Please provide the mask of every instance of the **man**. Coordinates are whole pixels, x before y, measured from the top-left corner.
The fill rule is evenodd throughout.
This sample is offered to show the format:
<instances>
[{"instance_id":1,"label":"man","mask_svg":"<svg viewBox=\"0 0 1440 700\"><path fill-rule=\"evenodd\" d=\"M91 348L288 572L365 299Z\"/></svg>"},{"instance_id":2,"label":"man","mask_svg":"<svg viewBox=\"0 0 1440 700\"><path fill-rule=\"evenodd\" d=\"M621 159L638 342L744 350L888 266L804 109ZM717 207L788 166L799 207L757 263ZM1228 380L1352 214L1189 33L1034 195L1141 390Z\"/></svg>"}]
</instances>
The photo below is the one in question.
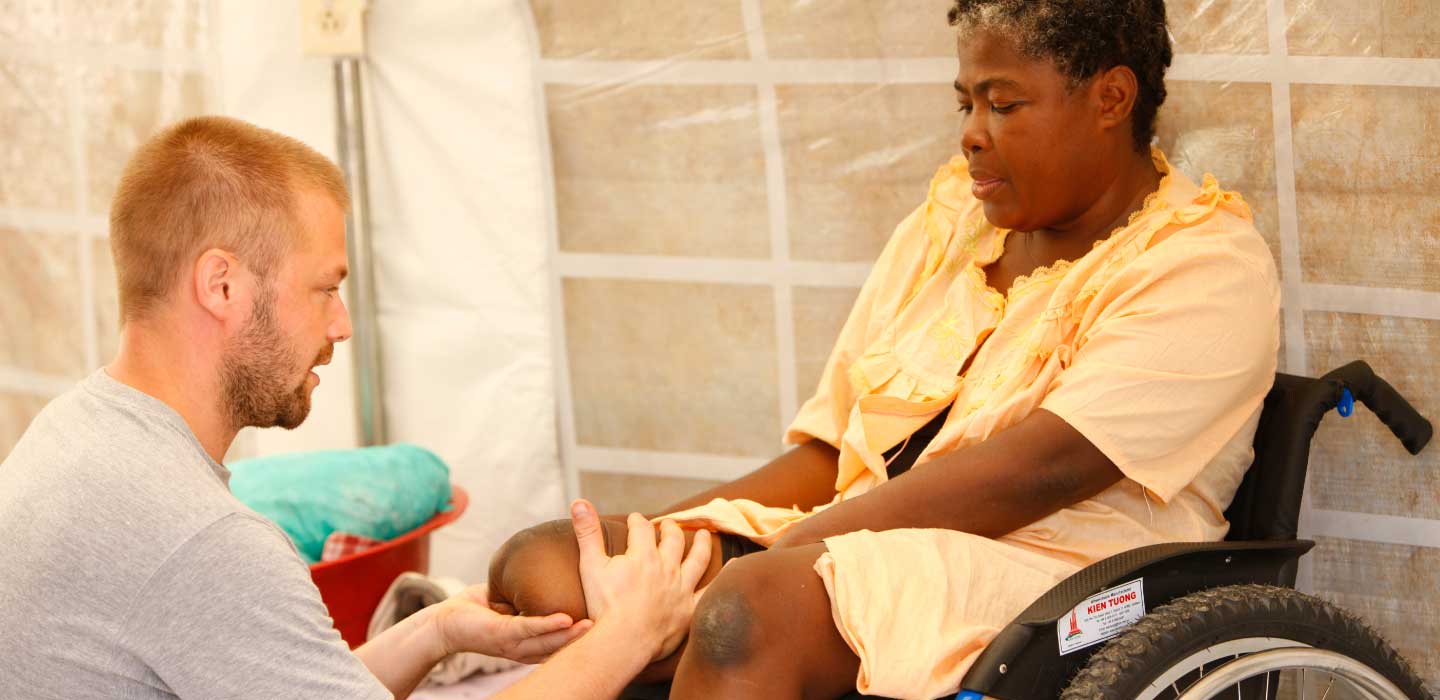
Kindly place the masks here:
<instances>
[{"instance_id":1,"label":"man","mask_svg":"<svg viewBox=\"0 0 1440 700\"><path fill-rule=\"evenodd\" d=\"M7 533L0 577L0 698L385 698L407 696L433 665L452 652L472 651L536 662L579 638L503 698L612 697L644 664L674 649L690 616L709 544L701 542L683 562L681 536L673 522L661 526L660 538L639 515L630 521L636 535L626 555L608 558L594 509L581 500L572 506L591 618L575 624L564 614L522 620L492 612L479 588L419 612L351 654L334 630L305 566L281 531L232 498L222 460L238 430L246 426L295 428L305 419L318 378L313 372L352 331L338 288L347 273L344 218L349 196L336 166L298 141L235 120L211 117L189 120L164 131L138 150L122 175L111 213L111 242L116 264L122 325L121 349L114 362L44 409L0 468L0 531Z\"/></svg>"}]
</instances>

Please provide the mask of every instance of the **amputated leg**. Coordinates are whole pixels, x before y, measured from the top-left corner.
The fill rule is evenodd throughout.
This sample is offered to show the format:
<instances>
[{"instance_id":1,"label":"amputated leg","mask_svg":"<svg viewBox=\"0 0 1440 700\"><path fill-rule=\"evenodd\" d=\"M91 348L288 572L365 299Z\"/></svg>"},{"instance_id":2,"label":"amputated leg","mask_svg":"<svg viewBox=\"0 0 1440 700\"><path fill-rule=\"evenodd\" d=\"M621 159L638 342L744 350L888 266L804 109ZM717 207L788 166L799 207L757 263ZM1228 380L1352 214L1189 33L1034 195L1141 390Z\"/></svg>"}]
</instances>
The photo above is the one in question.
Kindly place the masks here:
<instances>
[{"instance_id":1,"label":"amputated leg","mask_svg":"<svg viewBox=\"0 0 1440 700\"><path fill-rule=\"evenodd\" d=\"M517 533L492 558L489 572L491 606L501 613L540 616L561 612L577 620L589 617L578 572L579 551L569 519L543 523ZM623 517L607 516L602 521L609 553L620 554L625 550L628 533ZM652 664L637 678L637 682L648 683L670 680L680 659L678 652ZM717 541L712 549L710 566L701 581L702 588L715 578L722 566L722 548ZM686 551L693 541L693 532L686 532Z\"/></svg>"}]
</instances>

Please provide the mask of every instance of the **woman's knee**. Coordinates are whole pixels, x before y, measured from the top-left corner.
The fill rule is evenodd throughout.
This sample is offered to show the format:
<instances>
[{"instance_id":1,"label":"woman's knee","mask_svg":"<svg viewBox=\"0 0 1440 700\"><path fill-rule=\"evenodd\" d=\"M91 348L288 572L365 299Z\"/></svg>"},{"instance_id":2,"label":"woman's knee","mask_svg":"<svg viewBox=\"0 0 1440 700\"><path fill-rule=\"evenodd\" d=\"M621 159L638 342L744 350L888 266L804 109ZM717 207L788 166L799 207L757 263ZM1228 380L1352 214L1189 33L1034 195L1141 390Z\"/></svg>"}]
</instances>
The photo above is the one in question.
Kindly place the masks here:
<instances>
[{"instance_id":1,"label":"woman's knee","mask_svg":"<svg viewBox=\"0 0 1440 700\"><path fill-rule=\"evenodd\" d=\"M734 582L722 574L704 595L698 604L692 621L689 636L690 649L707 665L721 668L741 665L752 659L754 639L757 624L755 603L752 591L747 584Z\"/></svg>"},{"instance_id":2,"label":"woman's knee","mask_svg":"<svg viewBox=\"0 0 1440 700\"><path fill-rule=\"evenodd\" d=\"M859 662L834 625L829 596L813 564L826 551L823 544L752 554L727 564L699 602L691 625L689 643L676 678L674 698L728 696L753 691L757 683L774 691L775 696L833 697L852 690Z\"/></svg>"},{"instance_id":3,"label":"woman's knee","mask_svg":"<svg viewBox=\"0 0 1440 700\"><path fill-rule=\"evenodd\" d=\"M819 594L828 610L828 599L811 565L822 549L809 554L789 550L762 552L731 561L706 590L697 606L690 630L690 646L699 661L712 667L736 667L752 662L758 655L789 635L787 631L797 624L806 624L818 601L804 599Z\"/></svg>"}]
</instances>

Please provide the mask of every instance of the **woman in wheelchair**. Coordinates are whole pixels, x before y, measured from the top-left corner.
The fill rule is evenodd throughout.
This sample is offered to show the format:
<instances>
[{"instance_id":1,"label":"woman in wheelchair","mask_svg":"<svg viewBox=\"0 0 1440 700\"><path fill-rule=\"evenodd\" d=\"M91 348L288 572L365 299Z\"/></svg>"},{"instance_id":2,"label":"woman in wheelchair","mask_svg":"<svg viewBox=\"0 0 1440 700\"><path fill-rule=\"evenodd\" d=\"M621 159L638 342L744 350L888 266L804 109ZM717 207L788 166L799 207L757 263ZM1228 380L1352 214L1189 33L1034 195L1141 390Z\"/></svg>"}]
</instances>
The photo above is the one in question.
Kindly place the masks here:
<instances>
[{"instance_id":1,"label":"woman in wheelchair","mask_svg":"<svg viewBox=\"0 0 1440 700\"><path fill-rule=\"evenodd\" d=\"M1154 543L1224 539L1226 510L1249 464L1258 417L1275 373L1279 292L1272 258L1240 196L1207 176L1198 184L1172 168L1151 142L1171 57L1163 0L957 0L948 18L957 31L959 154L934 174L926 200L899 224L861 290L815 391L784 436L794 448L743 478L677 504L661 517L722 535L686 648L650 669L649 679L673 677L672 697L831 698L854 691L899 698L931 698L956 692L963 675L1001 628L1059 581L1087 565L1123 550ZM525 614L584 613L568 529L543 525L515 536L491 562L492 601ZM612 541L624 542L623 522L611 522Z\"/></svg>"}]
</instances>

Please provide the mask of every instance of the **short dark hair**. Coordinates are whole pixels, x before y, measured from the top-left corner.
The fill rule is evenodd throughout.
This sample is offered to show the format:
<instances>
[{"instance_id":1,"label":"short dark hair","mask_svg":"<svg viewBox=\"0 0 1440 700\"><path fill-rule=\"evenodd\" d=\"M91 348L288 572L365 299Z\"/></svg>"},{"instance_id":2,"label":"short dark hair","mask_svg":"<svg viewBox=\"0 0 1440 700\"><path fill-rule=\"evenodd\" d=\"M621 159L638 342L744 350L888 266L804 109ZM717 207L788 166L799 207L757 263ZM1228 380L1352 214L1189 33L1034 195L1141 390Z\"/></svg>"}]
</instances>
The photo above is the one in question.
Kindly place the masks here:
<instances>
[{"instance_id":1,"label":"short dark hair","mask_svg":"<svg viewBox=\"0 0 1440 700\"><path fill-rule=\"evenodd\" d=\"M1033 58L1050 60L1071 82L1072 88L1103 71L1121 65L1131 68L1138 80L1138 93L1132 113L1134 145L1137 151L1145 152L1154 135L1156 116L1167 95L1164 76L1173 56L1167 26L1165 0L956 0L948 15L951 26L966 28L991 28L1006 32L1017 38L1020 50Z\"/></svg>"}]
</instances>

